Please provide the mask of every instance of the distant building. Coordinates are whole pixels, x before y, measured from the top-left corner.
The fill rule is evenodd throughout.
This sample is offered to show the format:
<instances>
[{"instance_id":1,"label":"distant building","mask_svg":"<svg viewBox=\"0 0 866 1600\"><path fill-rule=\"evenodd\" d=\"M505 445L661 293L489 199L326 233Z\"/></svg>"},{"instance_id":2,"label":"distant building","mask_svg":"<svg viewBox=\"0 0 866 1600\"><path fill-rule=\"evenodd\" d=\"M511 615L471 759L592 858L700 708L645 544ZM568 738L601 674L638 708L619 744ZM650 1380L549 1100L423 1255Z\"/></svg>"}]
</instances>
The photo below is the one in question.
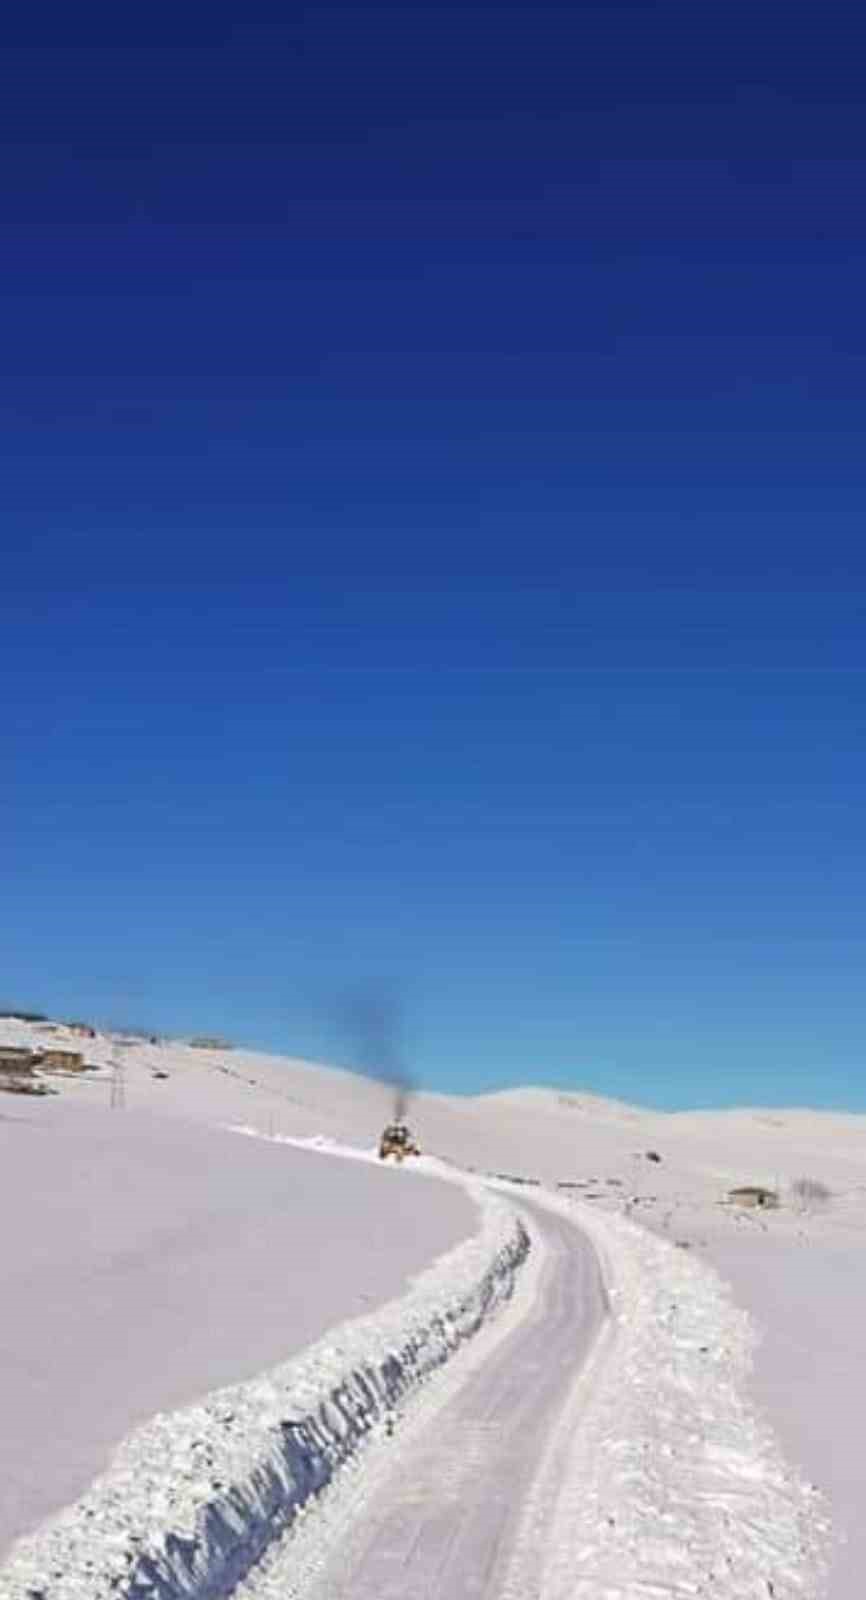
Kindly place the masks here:
<instances>
[{"instance_id":1,"label":"distant building","mask_svg":"<svg viewBox=\"0 0 866 1600\"><path fill-rule=\"evenodd\" d=\"M760 1209L771 1209L779 1206L779 1198L777 1192L759 1185L747 1185L732 1189L728 1193L728 1201L742 1207Z\"/></svg>"},{"instance_id":2,"label":"distant building","mask_svg":"<svg viewBox=\"0 0 866 1600\"><path fill-rule=\"evenodd\" d=\"M32 1076L35 1068L42 1060L41 1054L28 1048L3 1045L0 1048L0 1073L4 1078L15 1077Z\"/></svg>"},{"instance_id":3,"label":"distant building","mask_svg":"<svg viewBox=\"0 0 866 1600\"><path fill-rule=\"evenodd\" d=\"M83 1056L80 1052L51 1048L39 1052L35 1063L47 1070L57 1070L71 1072L80 1072L88 1069Z\"/></svg>"}]
</instances>

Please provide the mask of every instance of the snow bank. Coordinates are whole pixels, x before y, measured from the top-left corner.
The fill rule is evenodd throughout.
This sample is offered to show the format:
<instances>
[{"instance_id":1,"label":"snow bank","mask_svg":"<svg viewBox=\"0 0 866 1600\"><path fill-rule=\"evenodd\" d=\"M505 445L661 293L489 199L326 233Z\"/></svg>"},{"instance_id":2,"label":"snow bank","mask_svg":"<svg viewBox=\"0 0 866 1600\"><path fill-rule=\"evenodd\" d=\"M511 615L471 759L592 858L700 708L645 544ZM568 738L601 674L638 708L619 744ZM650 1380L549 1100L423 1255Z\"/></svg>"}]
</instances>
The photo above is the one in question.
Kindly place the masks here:
<instances>
[{"instance_id":1,"label":"snow bank","mask_svg":"<svg viewBox=\"0 0 866 1600\"><path fill-rule=\"evenodd\" d=\"M785 1462L775 1437L749 1399L747 1384L756 1336L750 1318L733 1304L726 1287L713 1270L623 1219L545 1198L557 1210L567 1209L591 1238L602 1261L612 1308L611 1318L566 1407L524 1514L526 1531L556 1501L540 1588L541 1600L631 1600L638 1595L703 1595L721 1600L804 1600L818 1594L829 1551L830 1525L823 1497ZM506 1600L528 1592L519 1556L506 1590ZM532 1549L532 1540L523 1536L516 1548Z\"/></svg>"},{"instance_id":2,"label":"snow bank","mask_svg":"<svg viewBox=\"0 0 866 1600\"><path fill-rule=\"evenodd\" d=\"M108 1472L75 1504L15 1548L0 1576L2 1600L214 1600L229 1593L266 1548L311 1501L373 1430L390 1431L394 1407L477 1332L511 1295L516 1275L529 1250L529 1233L508 1205L478 1187L472 1189L481 1210L481 1232L439 1260L416 1280L408 1295L369 1316L343 1325L296 1359L251 1382L219 1390L194 1407L156 1417L122 1444Z\"/></svg>"},{"instance_id":3,"label":"snow bank","mask_svg":"<svg viewBox=\"0 0 866 1600\"><path fill-rule=\"evenodd\" d=\"M61 1096L0 1114L0 1210L6 1218L0 1268L0 1570L13 1545L84 1494L126 1437L156 1414L187 1407L223 1386L243 1383L298 1356L334 1328L401 1296L419 1272L477 1231L478 1209L465 1190L432 1174L410 1180L381 1163L337 1162L319 1151L240 1139L225 1130L129 1107L121 1114L88 1101L84 1092L78 1098Z\"/></svg>"}]
</instances>

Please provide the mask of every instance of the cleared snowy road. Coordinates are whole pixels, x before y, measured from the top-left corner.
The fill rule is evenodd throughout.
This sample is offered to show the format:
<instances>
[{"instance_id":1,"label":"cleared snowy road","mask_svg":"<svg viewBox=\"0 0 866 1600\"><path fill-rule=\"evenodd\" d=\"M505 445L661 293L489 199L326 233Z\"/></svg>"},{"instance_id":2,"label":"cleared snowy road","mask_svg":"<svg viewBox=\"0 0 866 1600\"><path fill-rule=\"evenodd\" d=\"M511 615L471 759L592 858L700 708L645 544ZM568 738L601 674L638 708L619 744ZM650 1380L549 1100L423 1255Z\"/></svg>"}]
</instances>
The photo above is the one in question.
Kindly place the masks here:
<instances>
[{"instance_id":1,"label":"cleared snowy road","mask_svg":"<svg viewBox=\"0 0 866 1600\"><path fill-rule=\"evenodd\" d=\"M393 1600L470 1596L475 1600L496 1600L504 1594L523 1510L569 1390L595 1340L606 1313L606 1299L597 1260L589 1240L570 1221L538 1206L525 1204L535 1230L543 1235L548 1254L533 1311L495 1350L406 1450L397 1438L393 1467L366 1504L360 1524L332 1555L313 1592L330 1600ZM541 1552L547 1518L542 1516L521 1535ZM521 1548L521 1569L529 1553Z\"/></svg>"}]
</instances>

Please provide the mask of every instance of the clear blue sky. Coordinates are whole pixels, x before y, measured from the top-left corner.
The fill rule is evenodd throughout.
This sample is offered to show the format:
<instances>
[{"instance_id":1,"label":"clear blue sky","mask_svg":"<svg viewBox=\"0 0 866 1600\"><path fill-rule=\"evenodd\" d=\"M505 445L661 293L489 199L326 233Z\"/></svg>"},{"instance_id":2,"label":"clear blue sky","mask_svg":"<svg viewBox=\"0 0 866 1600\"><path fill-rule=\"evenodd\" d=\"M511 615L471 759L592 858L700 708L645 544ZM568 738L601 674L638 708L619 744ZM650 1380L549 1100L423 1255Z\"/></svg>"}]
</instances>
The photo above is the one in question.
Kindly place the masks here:
<instances>
[{"instance_id":1,"label":"clear blue sky","mask_svg":"<svg viewBox=\"0 0 866 1600\"><path fill-rule=\"evenodd\" d=\"M866 586L866 242L863 44L852 5L457 5L243 8L74 8L4 20L0 226L2 269L0 1000L348 1059L339 997L371 980L402 993L406 1050L424 1082L453 1091L543 1080L666 1105L788 1101L866 1108Z\"/></svg>"}]
</instances>

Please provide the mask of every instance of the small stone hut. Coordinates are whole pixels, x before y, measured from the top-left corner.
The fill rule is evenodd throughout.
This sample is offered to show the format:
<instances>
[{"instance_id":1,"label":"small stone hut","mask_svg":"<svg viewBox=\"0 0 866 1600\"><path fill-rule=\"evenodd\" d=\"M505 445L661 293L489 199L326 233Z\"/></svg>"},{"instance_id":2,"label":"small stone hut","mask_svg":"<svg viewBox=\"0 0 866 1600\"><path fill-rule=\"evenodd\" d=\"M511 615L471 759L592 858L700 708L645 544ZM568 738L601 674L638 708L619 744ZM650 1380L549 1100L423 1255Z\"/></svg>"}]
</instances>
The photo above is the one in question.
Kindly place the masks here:
<instances>
[{"instance_id":1,"label":"small stone hut","mask_svg":"<svg viewBox=\"0 0 866 1600\"><path fill-rule=\"evenodd\" d=\"M731 1189L728 1193L728 1202L742 1207L754 1209L772 1209L779 1206L779 1196L775 1190L758 1185L747 1185Z\"/></svg>"}]
</instances>

